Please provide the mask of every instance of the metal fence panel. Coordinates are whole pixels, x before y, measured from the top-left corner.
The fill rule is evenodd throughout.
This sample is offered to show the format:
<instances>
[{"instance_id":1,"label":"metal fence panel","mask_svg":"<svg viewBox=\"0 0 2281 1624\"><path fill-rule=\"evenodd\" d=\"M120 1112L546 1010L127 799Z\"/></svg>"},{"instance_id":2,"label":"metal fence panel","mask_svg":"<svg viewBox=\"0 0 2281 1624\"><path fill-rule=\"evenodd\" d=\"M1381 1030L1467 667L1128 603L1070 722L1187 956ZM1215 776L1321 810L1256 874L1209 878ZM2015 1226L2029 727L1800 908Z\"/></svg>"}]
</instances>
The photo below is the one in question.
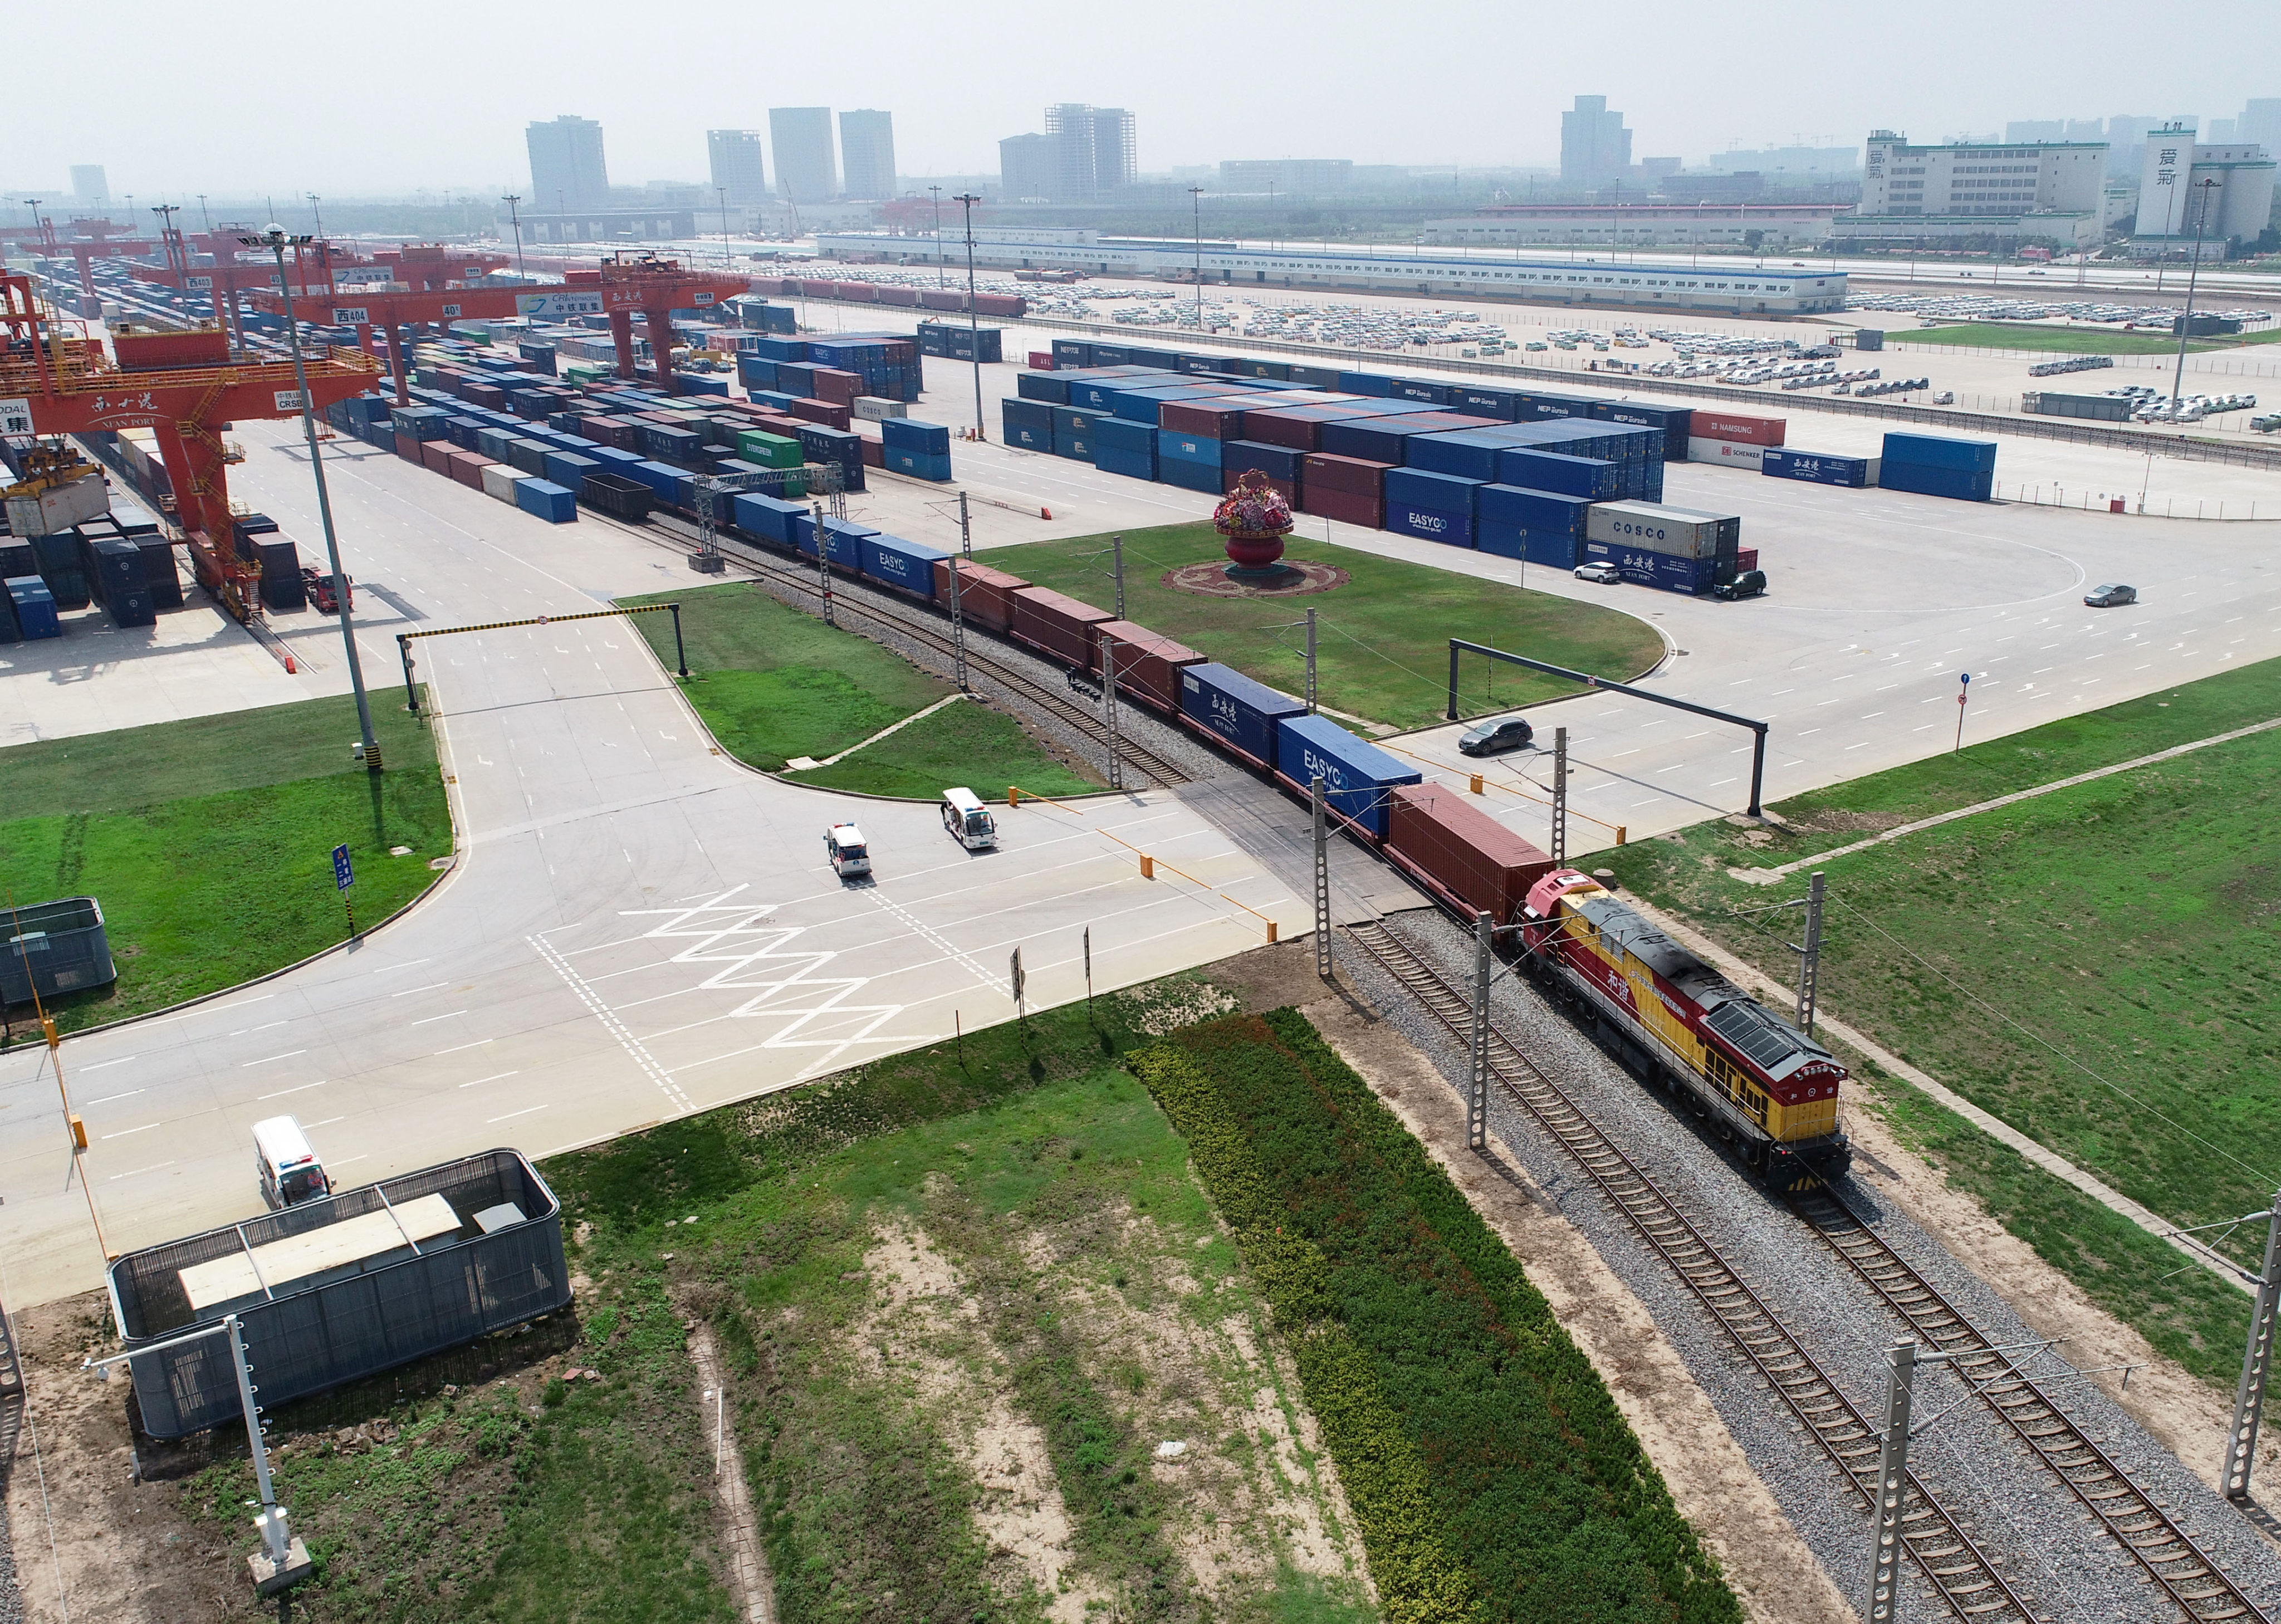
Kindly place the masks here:
<instances>
[{"instance_id":1,"label":"metal fence panel","mask_svg":"<svg viewBox=\"0 0 2281 1624\"><path fill-rule=\"evenodd\" d=\"M266 1409L376 1373L569 1305L559 1203L522 1154L502 1148L123 1257L110 1270L114 1313L128 1349L220 1320L222 1310L196 1315L180 1280L182 1269L383 1209L439 1194L449 1202L462 1227L360 1273L272 1287L274 1299L236 1308L260 1403ZM225 1342L215 1336L130 1359L143 1428L156 1438L178 1437L238 1419L242 1409ZM484 1235L473 1215L511 1201L526 1220Z\"/></svg>"},{"instance_id":2,"label":"metal fence panel","mask_svg":"<svg viewBox=\"0 0 2281 1624\"><path fill-rule=\"evenodd\" d=\"M98 901L89 895L16 908L0 915L0 1004L31 1002L35 989L42 1000L110 984L117 977Z\"/></svg>"}]
</instances>

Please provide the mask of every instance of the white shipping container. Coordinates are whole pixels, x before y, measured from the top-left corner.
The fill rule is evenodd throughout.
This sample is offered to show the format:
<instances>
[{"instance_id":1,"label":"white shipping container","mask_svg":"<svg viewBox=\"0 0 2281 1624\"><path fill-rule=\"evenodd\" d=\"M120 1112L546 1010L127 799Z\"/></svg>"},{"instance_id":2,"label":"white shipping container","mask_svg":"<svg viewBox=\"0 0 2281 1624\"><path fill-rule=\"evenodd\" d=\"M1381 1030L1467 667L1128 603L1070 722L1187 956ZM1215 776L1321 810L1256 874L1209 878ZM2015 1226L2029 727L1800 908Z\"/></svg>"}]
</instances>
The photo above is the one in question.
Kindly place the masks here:
<instances>
[{"instance_id":1,"label":"white shipping container","mask_svg":"<svg viewBox=\"0 0 2281 1624\"><path fill-rule=\"evenodd\" d=\"M1717 557L1720 530L1727 522L1721 515L1638 501L1593 504L1587 513L1587 541L1638 549L1675 558L1699 559Z\"/></svg>"},{"instance_id":2,"label":"white shipping container","mask_svg":"<svg viewBox=\"0 0 2281 1624\"><path fill-rule=\"evenodd\" d=\"M905 403L887 398L860 396L854 398L851 415L857 420L878 421L892 418L900 419L908 417L908 408Z\"/></svg>"},{"instance_id":3,"label":"white shipping container","mask_svg":"<svg viewBox=\"0 0 2281 1624\"><path fill-rule=\"evenodd\" d=\"M505 463L494 463L484 466L482 470L483 492L513 507L517 503L516 486L524 480L533 477Z\"/></svg>"},{"instance_id":4,"label":"white shipping container","mask_svg":"<svg viewBox=\"0 0 2281 1624\"><path fill-rule=\"evenodd\" d=\"M1688 443L1687 461L1729 465L1752 472L1760 471L1766 447L1759 445L1690 436Z\"/></svg>"},{"instance_id":5,"label":"white shipping container","mask_svg":"<svg viewBox=\"0 0 2281 1624\"><path fill-rule=\"evenodd\" d=\"M109 487L100 473L90 467L81 476L41 491L26 491L21 486L11 487L5 498L5 513L12 535L26 538L58 533L87 521L101 517L110 511Z\"/></svg>"}]
</instances>

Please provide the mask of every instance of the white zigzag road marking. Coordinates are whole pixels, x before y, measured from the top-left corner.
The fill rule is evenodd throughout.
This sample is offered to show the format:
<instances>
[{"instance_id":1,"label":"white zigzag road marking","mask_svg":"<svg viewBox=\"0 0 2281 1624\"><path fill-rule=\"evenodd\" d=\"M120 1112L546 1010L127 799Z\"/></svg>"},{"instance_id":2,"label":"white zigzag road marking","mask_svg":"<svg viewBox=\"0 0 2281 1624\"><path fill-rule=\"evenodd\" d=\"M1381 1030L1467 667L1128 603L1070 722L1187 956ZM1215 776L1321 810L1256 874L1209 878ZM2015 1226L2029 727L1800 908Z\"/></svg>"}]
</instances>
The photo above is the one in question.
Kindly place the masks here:
<instances>
[{"instance_id":1,"label":"white zigzag road marking","mask_svg":"<svg viewBox=\"0 0 2281 1624\"><path fill-rule=\"evenodd\" d=\"M822 1048L829 1052L801 1072L807 1076L859 1043L878 1040L872 1035L905 1008L900 1003L862 1004L847 1001L870 983L870 977L827 977L817 974L839 955L833 950L785 952L806 928L767 924L777 905L734 902L741 885L692 906L626 912L625 917L661 916L665 922L645 933L645 940L692 941L674 955L670 963L719 965L699 987L753 992L754 995L730 1013L730 1019L788 1018L759 1048ZM807 1035L811 1026L857 1017L855 1029L835 1035Z\"/></svg>"},{"instance_id":2,"label":"white zigzag road marking","mask_svg":"<svg viewBox=\"0 0 2281 1624\"><path fill-rule=\"evenodd\" d=\"M648 1077L680 1111L692 1110L692 1102L636 1036L551 945L534 934L525 939L590 1009Z\"/></svg>"}]
</instances>

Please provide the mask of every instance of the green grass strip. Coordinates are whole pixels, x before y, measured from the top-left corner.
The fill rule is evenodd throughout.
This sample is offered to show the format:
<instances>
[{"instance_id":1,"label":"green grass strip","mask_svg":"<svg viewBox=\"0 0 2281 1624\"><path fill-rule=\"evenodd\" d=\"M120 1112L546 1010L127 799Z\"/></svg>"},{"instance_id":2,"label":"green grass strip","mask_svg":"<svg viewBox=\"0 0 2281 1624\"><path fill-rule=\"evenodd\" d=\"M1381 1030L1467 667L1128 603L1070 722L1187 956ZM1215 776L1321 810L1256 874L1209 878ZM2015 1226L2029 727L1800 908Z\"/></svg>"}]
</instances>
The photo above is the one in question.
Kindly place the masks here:
<instances>
[{"instance_id":1,"label":"green grass strip","mask_svg":"<svg viewBox=\"0 0 2281 1624\"><path fill-rule=\"evenodd\" d=\"M1196 1168L1269 1301L1295 1359L1305 1394L1358 1522L1385 1616L1395 1624L1454 1624L1481 1617L1465 1570L1441 1540L1424 1463L1388 1401L1369 1358L1332 1317L1329 1271L1318 1248L1283 1226L1281 1202L1210 1079L1186 1050L1166 1043L1127 1059L1187 1143Z\"/></svg>"}]
</instances>

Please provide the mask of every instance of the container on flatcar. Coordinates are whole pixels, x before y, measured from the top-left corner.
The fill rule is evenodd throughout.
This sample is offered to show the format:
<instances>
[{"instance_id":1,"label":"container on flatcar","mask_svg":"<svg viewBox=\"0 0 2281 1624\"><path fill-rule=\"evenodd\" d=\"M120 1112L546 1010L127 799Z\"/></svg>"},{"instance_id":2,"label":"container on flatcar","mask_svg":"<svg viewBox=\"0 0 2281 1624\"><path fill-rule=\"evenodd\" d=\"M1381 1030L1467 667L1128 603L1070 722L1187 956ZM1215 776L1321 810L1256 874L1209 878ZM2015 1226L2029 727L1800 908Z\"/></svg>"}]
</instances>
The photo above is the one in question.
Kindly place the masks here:
<instances>
[{"instance_id":1,"label":"container on flatcar","mask_svg":"<svg viewBox=\"0 0 2281 1624\"><path fill-rule=\"evenodd\" d=\"M1024 578L976 563L972 560L943 558L933 563L936 603L947 612L952 604L951 569L959 571L958 605L961 616L1002 636L1011 629L1013 593L1031 584Z\"/></svg>"},{"instance_id":2,"label":"container on flatcar","mask_svg":"<svg viewBox=\"0 0 2281 1624\"><path fill-rule=\"evenodd\" d=\"M1274 691L1224 665L1208 662L1183 668L1179 674L1179 710L1182 715L1231 750L1272 771L1276 764L1278 723L1283 719L1307 714L1303 701Z\"/></svg>"},{"instance_id":3,"label":"container on flatcar","mask_svg":"<svg viewBox=\"0 0 2281 1624\"><path fill-rule=\"evenodd\" d=\"M1326 803L1378 839L1385 838L1390 819L1388 802L1393 788L1423 782L1420 771L1321 715L1305 714L1283 717L1277 724L1276 772L1301 793L1308 792L1312 777L1324 777Z\"/></svg>"},{"instance_id":4,"label":"container on flatcar","mask_svg":"<svg viewBox=\"0 0 2281 1624\"><path fill-rule=\"evenodd\" d=\"M1462 793L1445 785L1422 783L1394 788L1388 800L1388 852L1443 892L1463 912L1488 912L1500 928L1516 921L1531 886L1555 866L1548 855L1474 806Z\"/></svg>"},{"instance_id":5,"label":"container on flatcar","mask_svg":"<svg viewBox=\"0 0 2281 1624\"><path fill-rule=\"evenodd\" d=\"M1091 629L1115 618L1112 614L1048 589L1030 585L1012 592L1009 633L1016 640L1027 643L1079 669L1093 669L1098 661Z\"/></svg>"},{"instance_id":6,"label":"container on flatcar","mask_svg":"<svg viewBox=\"0 0 2281 1624\"><path fill-rule=\"evenodd\" d=\"M1183 668L1203 663L1207 656L1164 635L1127 621L1110 621L1093 627L1096 669L1099 666L1098 649L1103 635L1113 638L1118 692L1136 697L1160 711L1177 715L1179 709L1179 673Z\"/></svg>"}]
</instances>

